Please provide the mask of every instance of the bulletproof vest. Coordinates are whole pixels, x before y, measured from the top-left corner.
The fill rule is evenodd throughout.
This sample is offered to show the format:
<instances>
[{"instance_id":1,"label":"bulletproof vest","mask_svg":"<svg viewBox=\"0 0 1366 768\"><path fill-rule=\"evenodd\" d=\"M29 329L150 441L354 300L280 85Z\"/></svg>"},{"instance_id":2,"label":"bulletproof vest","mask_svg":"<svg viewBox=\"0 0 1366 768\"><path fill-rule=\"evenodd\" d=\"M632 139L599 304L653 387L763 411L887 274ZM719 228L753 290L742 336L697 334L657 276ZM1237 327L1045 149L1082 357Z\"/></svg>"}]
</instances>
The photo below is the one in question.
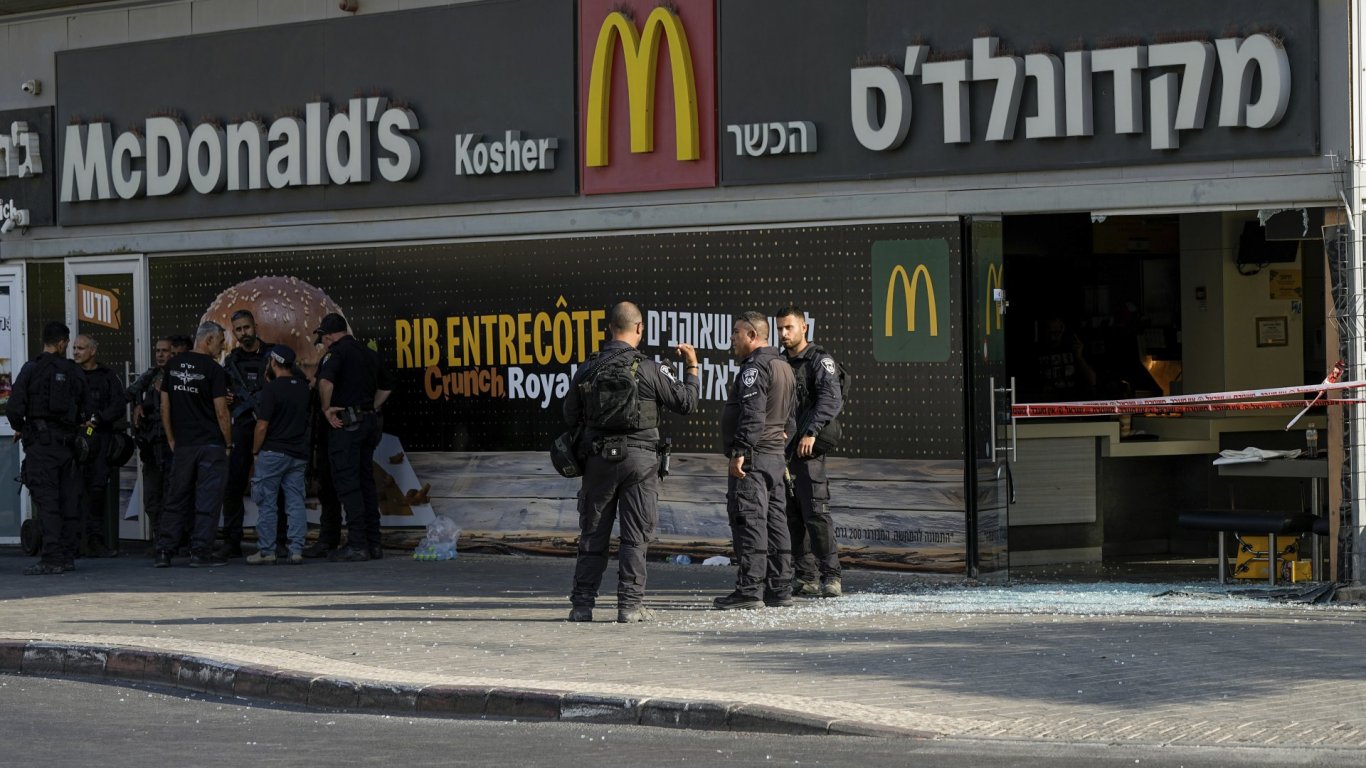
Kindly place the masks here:
<instances>
[{"instance_id":1,"label":"bulletproof vest","mask_svg":"<svg viewBox=\"0 0 1366 768\"><path fill-rule=\"evenodd\" d=\"M809 345L813 353L811 357L801 360L792 361L801 365L793 366L796 380L797 401L799 410L806 411L814 407L816 402L815 376L816 372L813 366L821 365L820 358L829 354L821 347L814 343ZM842 398L848 401L850 377L844 365L836 360L836 375L840 384Z\"/></svg>"},{"instance_id":2,"label":"bulletproof vest","mask_svg":"<svg viewBox=\"0 0 1366 768\"><path fill-rule=\"evenodd\" d=\"M33 379L32 413L28 418L49 420L73 426L79 421L78 406L77 383L73 380L73 376L84 375L78 371L66 369L58 364L56 356L49 356L43 360Z\"/></svg>"},{"instance_id":3,"label":"bulletproof vest","mask_svg":"<svg viewBox=\"0 0 1366 768\"><path fill-rule=\"evenodd\" d=\"M589 373L579 385L587 426L597 430L623 432L655 428L659 423L658 406L653 400L642 400L639 391L639 370L645 356L635 350L628 350L608 356L595 358Z\"/></svg>"},{"instance_id":4,"label":"bulletproof vest","mask_svg":"<svg viewBox=\"0 0 1366 768\"><path fill-rule=\"evenodd\" d=\"M107 378L114 375L104 367L100 366L86 373L87 407L92 414L102 412L110 403L110 389Z\"/></svg>"},{"instance_id":5,"label":"bulletproof vest","mask_svg":"<svg viewBox=\"0 0 1366 768\"><path fill-rule=\"evenodd\" d=\"M233 369L250 392L254 393L260 391L265 383L266 354L248 354L237 348L228 356L228 365ZM263 352L267 349L264 343L261 348Z\"/></svg>"}]
</instances>

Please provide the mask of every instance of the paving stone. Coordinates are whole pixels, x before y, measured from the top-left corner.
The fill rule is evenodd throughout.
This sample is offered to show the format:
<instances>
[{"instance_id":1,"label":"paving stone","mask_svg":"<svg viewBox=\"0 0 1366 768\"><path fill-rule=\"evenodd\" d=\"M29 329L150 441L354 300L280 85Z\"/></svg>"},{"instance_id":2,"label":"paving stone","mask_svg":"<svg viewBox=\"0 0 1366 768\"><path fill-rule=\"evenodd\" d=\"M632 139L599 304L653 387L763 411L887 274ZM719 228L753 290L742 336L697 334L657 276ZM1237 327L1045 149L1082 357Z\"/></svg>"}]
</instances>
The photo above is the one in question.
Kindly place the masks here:
<instances>
[{"instance_id":1,"label":"paving stone","mask_svg":"<svg viewBox=\"0 0 1366 768\"><path fill-rule=\"evenodd\" d=\"M548 719L553 720L559 718L563 694L558 692L520 689L493 688L488 691L485 706L485 715L489 717L502 717L518 719Z\"/></svg>"},{"instance_id":2,"label":"paving stone","mask_svg":"<svg viewBox=\"0 0 1366 768\"><path fill-rule=\"evenodd\" d=\"M559 720L615 724L631 724L638 723L640 719L640 700L632 697L576 693L570 693L562 696Z\"/></svg>"},{"instance_id":3,"label":"paving stone","mask_svg":"<svg viewBox=\"0 0 1366 768\"><path fill-rule=\"evenodd\" d=\"M66 654L65 648L60 646L33 644L29 644L25 651L22 661L22 671L26 674L38 674L59 675L63 674Z\"/></svg>"},{"instance_id":4,"label":"paving stone","mask_svg":"<svg viewBox=\"0 0 1366 768\"><path fill-rule=\"evenodd\" d=\"M422 688L418 693L416 699L416 712L457 716L483 716L489 691L489 687L451 685L430 685Z\"/></svg>"},{"instance_id":5,"label":"paving stone","mask_svg":"<svg viewBox=\"0 0 1366 768\"><path fill-rule=\"evenodd\" d=\"M20 641L0 641L0 672L11 673L19 673L22 669L22 665L27 643Z\"/></svg>"},{"instance_id":6,"label":"paving stone","mask_svg":"<svg viewBox=\"0 0 1366 768\"><path fill-rule=\"evenodd\" d=\"M378 710L389 712L416 712L418 694L421 689L417 686L405 685L367 683L358 685L358 694L356 706L361 709Z\"/></svg>"},{"instance_id":7,"label":"paving stone","mask_svg":"<svg viewBox=\"0 0 1366 768\"><path fill-rule=\"evenodd\" d=\"M360 686L353 681L321 677L311 680L307 704L314 706L334 708L355 708L358 704Z\"/></svg>"}]
</instances>

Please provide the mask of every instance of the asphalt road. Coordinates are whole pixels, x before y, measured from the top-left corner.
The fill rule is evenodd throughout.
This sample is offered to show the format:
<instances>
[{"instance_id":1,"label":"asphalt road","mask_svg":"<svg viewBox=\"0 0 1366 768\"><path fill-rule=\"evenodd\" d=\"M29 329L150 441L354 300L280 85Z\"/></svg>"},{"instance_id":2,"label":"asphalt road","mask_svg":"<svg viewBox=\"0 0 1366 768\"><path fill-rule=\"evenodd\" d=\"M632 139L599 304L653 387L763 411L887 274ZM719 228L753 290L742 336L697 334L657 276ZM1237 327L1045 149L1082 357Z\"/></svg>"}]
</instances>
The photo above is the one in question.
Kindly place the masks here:
<instances>
[{"instance_id":1,"label":"asphalt road","mask_svg":"<svg viewBox=\"0 0 1366 768\"><path fill-rule=\"evenodd\" d=\"M749 766L940 766L963 768L996 765L1017 768L1084 768L1118 766L1213 768L1220 766L1360 766L1360 753L1304 750L1133 747L954 740L910 741L828 736L793 737L776 735L687 731L630 726L454 720L357 714L268 706L210 696L184 696L172 691L78 681L0 675L0 727L5 735L0 767L94 765L103 768L145 768L149 765L242 766L257 763L280 767L329 765L556 766L730 765Z\"/></svg>"}]
</instances>

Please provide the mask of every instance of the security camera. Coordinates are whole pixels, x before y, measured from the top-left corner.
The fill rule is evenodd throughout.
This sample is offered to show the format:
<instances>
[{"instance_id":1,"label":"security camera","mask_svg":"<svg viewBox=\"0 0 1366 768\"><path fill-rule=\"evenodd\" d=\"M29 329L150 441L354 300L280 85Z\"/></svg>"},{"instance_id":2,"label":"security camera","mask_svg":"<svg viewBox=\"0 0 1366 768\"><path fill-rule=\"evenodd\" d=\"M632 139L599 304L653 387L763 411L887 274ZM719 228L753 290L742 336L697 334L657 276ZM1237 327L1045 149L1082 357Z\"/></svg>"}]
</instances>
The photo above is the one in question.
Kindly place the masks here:
<instances>
[{"instance_id":1,"label":"security camera","mask_svg":"<svg viewBox=\"0 0 1366 768\"><path fill-rule=\"evenodd\" d=\"M42 85L40 80L34 79L24 81L21 85L21 90L25 93L32 95L38 95L41 93Z\"/></svg>"}]
</instances>

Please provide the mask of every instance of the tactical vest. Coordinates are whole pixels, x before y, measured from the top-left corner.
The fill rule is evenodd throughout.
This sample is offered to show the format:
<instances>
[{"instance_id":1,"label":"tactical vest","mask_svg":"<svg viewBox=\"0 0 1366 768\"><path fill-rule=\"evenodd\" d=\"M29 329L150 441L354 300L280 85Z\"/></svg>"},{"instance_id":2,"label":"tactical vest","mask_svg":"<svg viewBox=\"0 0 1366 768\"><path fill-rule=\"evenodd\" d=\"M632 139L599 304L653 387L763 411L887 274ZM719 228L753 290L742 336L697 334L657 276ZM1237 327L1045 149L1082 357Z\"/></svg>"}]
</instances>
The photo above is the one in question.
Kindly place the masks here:
<instances>
[{"instance_id":1,"label":"tactical vest","mask_svg":"<svg viewBox=\"0 0 1366 768\"><path fill-rule=\"evenodd\" d=\"M79 420L77 390L77 385L72 377L81 374L58 364L56 355L49 355L40 361L32 379L33 385L29 418L56 422L69 426L75 426Z\"/></svg>"},{"instance_id":2,"label":"tactical vest","mask_svg":"<svg viewBox=\"0 0 1366 768\"><path fill-rule=\"evenodd\" d=\"M658 404L652 400L642 400L639 391L639 369L646 356L633 349L629 349L606 356L592 358L590 372L579 385L587 427L606 432L628 432L654 428L659 424Z\"/></svg>"}]
</instances>

